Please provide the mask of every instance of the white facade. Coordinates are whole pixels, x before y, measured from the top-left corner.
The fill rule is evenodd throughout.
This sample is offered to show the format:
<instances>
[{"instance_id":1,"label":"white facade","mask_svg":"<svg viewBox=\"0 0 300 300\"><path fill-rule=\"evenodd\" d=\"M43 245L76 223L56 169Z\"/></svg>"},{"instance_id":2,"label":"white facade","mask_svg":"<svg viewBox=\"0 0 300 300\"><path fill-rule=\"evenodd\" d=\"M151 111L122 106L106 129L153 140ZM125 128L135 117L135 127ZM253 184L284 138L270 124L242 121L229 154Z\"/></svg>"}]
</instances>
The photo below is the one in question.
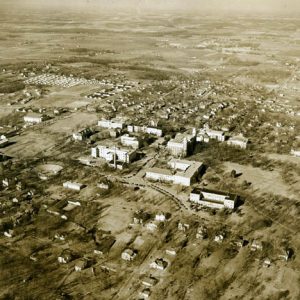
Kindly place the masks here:
<instances>
[{"instance_id":1,"label":"white facade","mask_svg":"<svg viewBox=\"0 0 300 300\"><path fill-rule=\"evenodd\" d=\"M43 115L35 114L31 114L24 116L24 121L27 123L32 123L32 124L36 123L40 123L42 122L44 118Z\"/></svg>"},{"instance_id":2,"label":"white facade","mask_svg":"<svg viewBox=\"0 0 300 300\"><path fill-rule=\"evenodd\" d=\"M239 147L243 149L246 149L247 145L249 140L241 135L237 135L239 136L236 136L229 138L228 142L227 140L228 145Z\"/></svg>"},{"instance_id":3,"label":"white facade","mask_svg":"<svg viewBox=\"0 0 300 300\"><path fill-rule=\"evenodd\" d=\"M135 149L138 149L140 146L140 141L135 137L130 137L128 134L124 134L126 135L121 136L121 141L122 145L131 147Z\"/></svg>"},{"instance_id":4,"label":"white facade","mask_svg":"<svg viewBox=\"0 0 300 300\"><path fill-rule=\"evenodd\" d=\"M79 191L85 186L79 183L73 182L68 182L70 181L63 183L63 187L65 188L74 190Z\"/></svg>"},{"instance_id":5,"label":"white facade","mask_svg":"<svg viewBox=\"0 0 300 300\"><path fill-rule=\"evenodd\" d=\"M170 182L181 185L186 186L190 186L195 178L197 177L203 166L201 162L181 160L172 159L168 164L173 170L156 168L152 168L146 171L146 178L155 181Z\"/></svg>"},{"instance_id":6,"label":"white facade","mask_svg":"<svg viewBox=\"0 0 300 300\"><path fill-rule=\"evenodd\" d=\"M191 192L190 197L190 201L207 207L219 209L226 208L234 209L235 207L238 196L236 195L224 193L221 192L204 189L195 189Z\"/></svg>"},{"instance_id":7,"label":"white facade","mask_svg":"<svg viewBox=\"0 0 300 300\"><path fill-rule=\"evenodd\" d=\"M196 136L195 134L191 135L185 134L177 134L175 138L171 140L167 143L167 148L172 155L176 157L185 157L187 156L189 152L193 147L196 140Z\"/></svg>"},{"instance_id":8,"label":"white facade","mask_svg":"<svg viewBox=\"0 0 300 300\"><path fill-rule=\"evenodd\" d=\"M197 136L197 141L200 142L204 141L205 142L209 142L210 139L213 139L222 142L224 142L226 137L225 138L225 133L222 131L214 130L210 129L206 129L204 128L203 130L202 128Z\"/></svg>"},{"instance_id":9,"label":"white facade","mask_svg":"<svg viewBox=\"0 0 300 300\"><path fill-rule=\"evenodd\" d=\"M120 149L120 148L115 147L111 147L99 145L91 149L91 153L92 157L98 158L102 158L109 162L109 161L113 161L115 158L117 162L129 163L136 157L136 153L135 150Z\"/></svg>"},{"instance_id":10,"label":"white facade","mask_svg":"<svg viewBox=\"0 0 300 300\"><path fill-rule=\"evenodd\" d=\"M99 121L98 122L98 126L101 127L111 129L123 129L125 125L123 121L124 120L114 119L109 120L103 119Z\"/></svg>"},{"instance_id":11,"label":"white facade","mask_svg":"<svg viewBox=\"0 0 300 300\"><path fill-rule=\"evenodd\" d=\"M85 128L87 129L83 129L75 133L73 133L73 136L72 134L74 140L81 141L82 141L88 137L90 135L91 131L89 128Z\"/></svg>"},{"instance_id":12,"label":"white facade","mask_svg":"<svg viewBox=\"0 0 300 300\"><path fill-rule=\"evenodd\" d=\"M134 133L135 131L136 133L141 132L146 133L157 136L157 137L161 137L163 135L163 131L161 129L154 127L139 126L135 125L128 125L127 128L128 132Z\"/></svg>"}]
</instances>

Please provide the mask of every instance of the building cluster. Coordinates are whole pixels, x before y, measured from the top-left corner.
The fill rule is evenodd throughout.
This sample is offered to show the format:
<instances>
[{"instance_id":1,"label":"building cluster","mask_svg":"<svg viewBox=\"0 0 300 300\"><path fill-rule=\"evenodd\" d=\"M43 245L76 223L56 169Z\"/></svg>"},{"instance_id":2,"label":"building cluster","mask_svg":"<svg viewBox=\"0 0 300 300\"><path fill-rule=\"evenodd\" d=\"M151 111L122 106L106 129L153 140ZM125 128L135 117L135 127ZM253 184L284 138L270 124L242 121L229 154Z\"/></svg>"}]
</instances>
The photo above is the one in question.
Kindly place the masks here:
<instances>
[{"instance_id":1,"label":"building cluster","mask_svg":"<svg viewBox=\"0 0 300 300\"><path fill-rule=\"evenodd\" d=\"M24 81L27 84L48 85L53 86L58 86L66 88L69 88L78 85L92 85L92 86L96 85L101 85L105 84L105 82L94 79L90 80L83 78L78 78L71 76L64 76L47 73L36 76L31 77Z\"/></svg>"}]
</instances>

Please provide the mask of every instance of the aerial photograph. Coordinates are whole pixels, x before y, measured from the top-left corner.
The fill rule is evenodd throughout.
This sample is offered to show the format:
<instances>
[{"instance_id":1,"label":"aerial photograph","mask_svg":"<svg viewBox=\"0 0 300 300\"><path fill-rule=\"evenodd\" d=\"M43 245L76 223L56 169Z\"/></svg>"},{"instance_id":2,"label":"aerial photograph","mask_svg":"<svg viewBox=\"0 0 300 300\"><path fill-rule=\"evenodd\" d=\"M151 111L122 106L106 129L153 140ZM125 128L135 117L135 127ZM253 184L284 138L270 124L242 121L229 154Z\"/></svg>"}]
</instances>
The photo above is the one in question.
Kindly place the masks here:
<instances>
[{"instance_id":1,"label":"aerial photograph","mask_svg":"<svg viewBox=\"0 0 300 300\"><path fill-rule=\"evenodd\" d=\"M0 0L0 300L294 300L300 300L300 0Z\"/></svg>"}]
</instances>

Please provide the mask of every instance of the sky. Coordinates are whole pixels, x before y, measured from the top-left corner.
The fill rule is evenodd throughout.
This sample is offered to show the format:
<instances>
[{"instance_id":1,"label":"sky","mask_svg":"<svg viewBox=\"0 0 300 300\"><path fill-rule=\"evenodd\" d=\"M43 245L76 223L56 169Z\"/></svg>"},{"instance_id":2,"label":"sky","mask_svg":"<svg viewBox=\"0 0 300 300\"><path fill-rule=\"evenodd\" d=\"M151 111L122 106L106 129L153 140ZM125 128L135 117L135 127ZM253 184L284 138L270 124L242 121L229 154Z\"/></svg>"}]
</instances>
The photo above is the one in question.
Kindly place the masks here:
<instances>
[{"instance_id":1,"label":"sky","mask_svg":"<svg viewBox=\"0 0 300 300\"><path fill-rule=\"evenodd\" d=\"M85 9L97 9L101 10L106 9L131 10L140 12L155 11L162 11L175 10L184 12L185 11L191 11L197 13L205 12L214 13L224 12L231 13L256 13L275 14L279 13L286 14L290 14L300 17L300 0L0 0L0 10L2 5L16 8L21 7L33 7L42 9L45 8L56 8Z\"/></svg>"}]
</instances>

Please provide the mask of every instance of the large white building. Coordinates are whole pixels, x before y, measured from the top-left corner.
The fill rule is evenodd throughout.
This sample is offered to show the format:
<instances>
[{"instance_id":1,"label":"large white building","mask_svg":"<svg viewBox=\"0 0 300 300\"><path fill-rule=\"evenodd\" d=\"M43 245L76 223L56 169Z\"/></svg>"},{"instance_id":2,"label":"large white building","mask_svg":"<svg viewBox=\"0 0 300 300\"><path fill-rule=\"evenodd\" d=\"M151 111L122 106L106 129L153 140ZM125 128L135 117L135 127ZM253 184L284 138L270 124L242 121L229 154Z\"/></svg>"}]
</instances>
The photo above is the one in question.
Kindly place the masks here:
<instances>
[{"instance_id":1,"label":"large white building","mask_svg":"<svg viewBox=\"0 0 300 300\"><path fill-rule=\"evenodd\" d=\"M228 141L227 140L228 145L229 145L242 148L242 149L246 149L249 141L247 137L246 139L243 135L238 135L236 136L230 137Z\"/></svg>"},{"instance_id":2,"label":"large white building","mask_svg":"<svg viewBox=\"0 0 300 300\"><path fill-rule=\"evenodd\" d=\"M39 123L43 122L44 118L44 116L42 114L32 113L30 114L29 114L25 116L24 117L24 121L27 123L32 123L30 124Z\"/></svg>"},{"instance_id":3,"label":"large white building","mask_svg":"<svg viewBox=\"0 0 300 300\"><path fill-rule=\"evenodd\" d=\"M63 185L64 188L70 189L74 190L79 191L84 187L84 185L80 183L67 181L68 182L64 182Z\"/></svg>"},{"instance_id":4,"label":"large white building","mask_svg":"<svg viewBox=\"0 0 300 300\"><path fill-rule=\"evenodd\" d=\"M136 157L136 151L133 149L128 149L115 147L113 146L111 147L103 145L99 145L91 149L91 153L92 157L98 158L102 158L109 162L115 161L125 163L129 163L133 161Z\"/></svg>"},{"instance_id":5,"label":"large white building","mask_svg":"<svg viewBox=\"0 0 300 300\"><path fill-rule=\"evenodd\" d=\"M140 147L140 140L138 138L129 136L130 135L126 134L122 136L121 137L121 144L125 146L131 147L135 149L141 148Z\"/></svg>"},{"instance_id":6,"label":"large white building","mask_svg":"<svg viewBox=\"0 0 300 300\"><path fill-rule=\"evenodd\" d=\"M190 186L204 167L203 163L194 161L180 160L172 159L168 164L171 169L153 168L146 171L146 178L152 180L164 182L171 182L175 184L179 184L185 186Z\"/></svg>"},{"instance_id":7,"label":"large white building","mask_svg":"<svg viewBox=\"0 0 300 300\"><path fill-rule=\"evenodd\" d=\"M121 119L116 118L109 120L103 119L99 121L98 122L98 126L101 127L111 129L123 129L125 126L125 122Z\"/></svg>"},{"instance_id":8,"label":"large white building","mask_svg":"<svg viewBox=\"0 0 300 300\"><path fill-rule=\"evenodd\" d=\"M172 155L178 157L186 157L193 150L196 139L196 135L194 131L193 134L189 134L183 133L185 134L180 133L175 136L175 138L170 140L167 144L167 148Z\"/></svg>"},{"instance_id":9,"label":"large white building","mask_svg":"<svg viewBox=\"0 0 300 300\"><path fill-rule=\"evenodd\" d=\"M207 189L203 189L195 188L190 194L190 201L207 207L219 209L226 208L234 209L237 201L238 199L238 195L211 190Z\"/></svg>"},{"instance_id":10,"label":"large white building","mask_svg":"<svg viewBox=\"0 0 300 300\"><path fill-rule=\"evenodd\" d=\"M148 126L150 127L144 126L132 125L128 125L127 128L128 132L133 133L138 133L140 132L149 134L154 135L158 137L160 137L164 134L163 133L162 129L156 128L158 127L154 127Z\"/></svg>"},{"instance_id":11,"label":"large white building","mask_svg":"<svg viewBox=\"0 0 300 300\"><path fill-rule=\"evenodd\" d=\"M224 131L214 130L207 128L203 128L202 130L201 128L196 138L196 141L199 142L207 142L211 139L218 140L216 141L224 142L226 137Z\"/></svg>"}]
</instances>

